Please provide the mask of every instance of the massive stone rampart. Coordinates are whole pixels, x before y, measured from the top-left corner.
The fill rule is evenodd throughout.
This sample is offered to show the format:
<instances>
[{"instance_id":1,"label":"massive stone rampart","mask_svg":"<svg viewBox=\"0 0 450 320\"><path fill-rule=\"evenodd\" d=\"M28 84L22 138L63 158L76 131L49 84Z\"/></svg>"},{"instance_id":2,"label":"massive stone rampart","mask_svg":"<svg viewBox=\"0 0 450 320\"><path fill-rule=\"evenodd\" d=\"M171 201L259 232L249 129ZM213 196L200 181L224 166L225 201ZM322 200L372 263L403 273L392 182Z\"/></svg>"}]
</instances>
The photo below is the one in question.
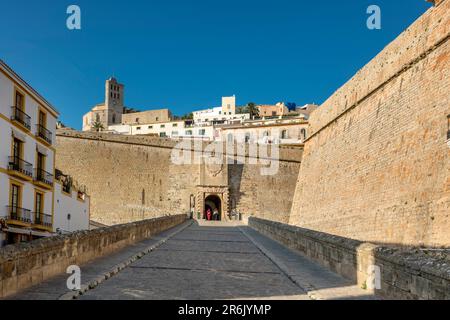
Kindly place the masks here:
<instances>
[{"instance_id":1,"label":"massive stone rampart","mask_svg":"<svg viewBox=\"0 0 450 320\"><path fill-rule=\"evenodd\" d=\"M290 218L290 223L306 228L360 240L400 244L436 246L448 246L450 241L450 149L447 144L448 116L450 112L449 95L450 91L449 64L450 1L441 1L439 5L430 9L325 102L310 118L310 136L306 143Z\"/></svg>"}]
</instances>

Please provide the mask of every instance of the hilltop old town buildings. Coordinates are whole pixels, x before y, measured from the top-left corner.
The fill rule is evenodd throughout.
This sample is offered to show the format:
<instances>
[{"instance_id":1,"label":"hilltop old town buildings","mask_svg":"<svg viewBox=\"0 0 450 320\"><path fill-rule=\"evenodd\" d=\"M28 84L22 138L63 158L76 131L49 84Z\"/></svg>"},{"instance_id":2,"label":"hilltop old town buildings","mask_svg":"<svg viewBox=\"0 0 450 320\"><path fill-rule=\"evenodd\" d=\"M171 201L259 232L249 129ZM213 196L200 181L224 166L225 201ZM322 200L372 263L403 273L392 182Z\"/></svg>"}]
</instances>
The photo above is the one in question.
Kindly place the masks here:
<instances>
[{"instance_id":1,"label":"hilltop old town buildings","mask_svg":"<svg viewBox=\"0 0 450 320\"><path fill-rule=\"evenodd\" d=\"M140 112L125 106L124 102L125 86L121 84L114 78L109 78L105 84L105 102L97 105L83 117L83 131L99 131L127 135L138 135L157 136L162 138L181 139L185 138L209 141L228 141L232 140L257 141L261 143L291 144L301 143L307 138L307 120L312 112L316 109L316 105L310 104L291 110L282 102L272 105L255 105L257 116L251 116L247 107L236 107L236 96L222 97L222 106L192 112L192 117L185 119L174 117L169 109L151 110Z\"/></svg>"}]
</instances>

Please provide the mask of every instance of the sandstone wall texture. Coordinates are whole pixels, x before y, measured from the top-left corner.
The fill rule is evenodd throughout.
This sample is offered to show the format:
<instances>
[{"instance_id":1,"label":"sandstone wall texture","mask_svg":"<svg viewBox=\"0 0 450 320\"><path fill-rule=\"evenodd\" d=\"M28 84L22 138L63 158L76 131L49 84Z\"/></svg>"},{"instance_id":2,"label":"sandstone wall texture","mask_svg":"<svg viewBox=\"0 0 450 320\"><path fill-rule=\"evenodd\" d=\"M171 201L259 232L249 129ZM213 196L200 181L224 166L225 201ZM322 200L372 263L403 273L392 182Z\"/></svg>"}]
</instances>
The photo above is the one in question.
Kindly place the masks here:
<instances>
[{"instance_id":1,"label":"sandstone wall texture","mask_svg":"<svg viewBox=\"0 0 450 320\"><path fill-rule=\"evenodd\" d=\"M437 246L449 246L450 240L450 149L447 145L447 117L450 113L449 95L450 91L449 60L450 1L446 0L428 11L370 62L310 116L310 136L306 143L289 223L306 228L360 240L380 243Z\"/></svg>"},{"instance_id":2,"label":"sandstone wall texture","mask_svg":"<svg viewBox=\"0 0 450 320\"><path fill-rule=\"evenodd\" d=\"M0 298L6 297L39 283L58 274L65 273L68 266L73 265L80 266L92 260L109 254L117 250L142 240L149 238L178 225L186 221L187 215L177 215L157 218L128 224L75 233L65 236L60 236L36 240L31 242L7 246L0 250Z\"/></svg>"},{"instance_id":3,"label":"sandstone wall texture","mask_svg":"<svg viewBox=\"0 0 450 320\"><path fill-rule=\"evenodd\" d=\"M313 260L335 272L353 281L369 292L388 299L434 299L439 300L450 299L450 266L447 260L413 249L402 249L385 247L315 231L276 222L254 218L249 218L250 227ZM374 275L379 275L380 280L378 284ZM380 270L376 274L371 270Z\"/></svg>"},{"instance_id":4,"label":"sandstone wall texture","mask_svg":"<svg viewBox=\"0 0 450 320\"><path fill-rule=\"evenodd\" d=\"M124 223L166 215L190 212L191 196L197 196L197 191L200 184L200 165L196 163L178 165L171 160L172 150L178 146L176 141L151 137L127 136L97 133L80 132L65 130L59 132L56 140L57 155L56 159L57 167L67 174L72 175L81 184L86 185L91 196L91 220L108 225ZM230 196L228 207L241 213L244 217L257 216L284 222L288 221L299 170L302 148L285 146L280 149L279 171L274 175L261 175L262 167L267 166L261 161L251 164L247 147L246 150L244 164L229 164L227 177ZM191 161L196 159L209 144L203 143L199 146L192 145ZM236 149L229 152L231 156L236 153Z\"/></svg>"}]
</instances>

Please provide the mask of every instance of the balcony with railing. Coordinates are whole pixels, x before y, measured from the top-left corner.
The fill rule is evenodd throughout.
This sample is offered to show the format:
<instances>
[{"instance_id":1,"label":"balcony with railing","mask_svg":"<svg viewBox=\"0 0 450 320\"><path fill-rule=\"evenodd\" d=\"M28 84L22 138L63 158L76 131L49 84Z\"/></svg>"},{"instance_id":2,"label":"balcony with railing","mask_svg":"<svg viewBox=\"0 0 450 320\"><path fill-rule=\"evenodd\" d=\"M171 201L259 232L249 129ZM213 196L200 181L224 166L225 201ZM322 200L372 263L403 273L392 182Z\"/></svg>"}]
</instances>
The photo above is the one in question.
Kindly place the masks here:
<instances>
[{"instance_id":1,"label":"balcony with railing","mask_svg":"<svg viewBox=\"0 0 450 320\"><path fill-rule=\"evenodd\" d=\"M26 209L17 207L15 206L7 206L7 216L8 224L27 225L25 226L31 225L32 221L32 217L31 210Z\"/></svg>"},{"instance_id":2,"label":"balcony with railing","mask_svg":"<svg viewBox=\"0 0 450 320\"><path fill-rule=\"evenodd\" d=\"M47 129L42 125L41 124L37 124L36 126L37 130L36 135L37 137L43 140L47 143L51 145L52 143L52 132Z\"/></svg>"},{"instance_id":3,"label":"balcony with railing","mask_svg":"<svg viewBox=\"0 0 450 320\"><path fill-rule=\"evenodd\" d=\"M35 213L33 214L35 218L34 221L34 226L38 228L46 228L44 229L52 228L52 216L47 214L39 213Z\"/></svg>"},{"instance_id":4,"label":"balcony with railing","mask_svg":"<svg viewBox=\"0 0 450 320\"><path fill-rule=\"evenodd\" d=\"M18 107L16 106L12 106L12 113L11 120L19 123L24 127L28 129L29 130L31 130L31 117L28 115Z\"/></svg>"},{"instance_id":5,"label":"balcony with railing","mask_svg":"<svg viewBox=\"0 0 450 320\"><path fill-rule=\"evenodd\" d=\"M8 167L8 171L10 171L10 173L27 180L31 180L33 175L33 167L31 163L24 161L24 160L14 156L15 157L9 157Z\"/></svg>"},{"instance_id":6,"label":"balcony with railing","mask_svg":"<svg viewBox=\"0 0 450 320\"><path fill-rule=\"evenodd\" d=\"M35 174L34 179L36 183L42 186L47 188L51 188L53 185L54 180L54 176L50 173L42 169L38 168L35 169Z\"/></svg>"}]
</instances>

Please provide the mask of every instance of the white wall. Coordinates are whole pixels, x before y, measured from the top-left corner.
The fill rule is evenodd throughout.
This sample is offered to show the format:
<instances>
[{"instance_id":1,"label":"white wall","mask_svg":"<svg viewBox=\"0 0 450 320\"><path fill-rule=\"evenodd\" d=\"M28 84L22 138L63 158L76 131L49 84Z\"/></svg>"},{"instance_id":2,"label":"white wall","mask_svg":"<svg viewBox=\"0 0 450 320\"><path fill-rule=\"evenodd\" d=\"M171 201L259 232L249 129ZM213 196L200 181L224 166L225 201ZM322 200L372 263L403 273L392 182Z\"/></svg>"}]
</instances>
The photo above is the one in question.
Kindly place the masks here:
<instances>
[{"instance_id":1,"label":"white wall","mask_svg":"<svg viewBox=\"0 0 450 320\"><path fill-rule=\"evenodd\" d=\"M8 175L1 172L0 173L0 218L2 218L6 217L7 212L6 211L6 206L8 206L9 198L8 200L9 194L9 177Z\"/></svg>"},{"instance_id":2,"label":"white wall","mask_svg":"<svg viewBox=\"0 0 450 320\"><path fill-rule=\"evenodd\" d=\"M58 229L64 232L72 232L82 230L89 230L90 211L90 198L86 196L86 200L82 201L77 199L77 192L72 191L72 197L62 192L62 187L60 183L55 183L55 212L53 230L55 233ZM70 220L67 218L70 213Z\"/></svg>"},{"instance_id":3,"label":"white wall","mask_svg":"<svg viewBox=\"0 0 450 320\"><path fill-rule=\"evenodd\" d=\"M0 118L0 168L7 171L9 158L11 155L12 131L17 132L20 136L24 138L24 146L22 158L33 165L33 176L36 165L36 155L37 145L39 145L41 150L45 150L46 157L45 170L51 174L54 174L54 151L36 140L35 135L37 131L38 115L39 106L42 106L27 91L20 88L20 92L25 95L25 113L31 117L31 130L20 129L5 119L11 119L12 112L11 107L14 104L15 84L0 71L0 113L4 116ZM34 202L35 190L38 189L32 182L24 181L11 177L23 184L22 193L22 208L34 211ZM0 180L0 215L6 212L6 208L9 204L10 177L2 172L2 177ZM44 214L52 215L52 192L45 189L44 204ZM55 142L56 122L56 118L47 110L47 129L51 131L53 143Z\"/></svg>"}]
</instances>

